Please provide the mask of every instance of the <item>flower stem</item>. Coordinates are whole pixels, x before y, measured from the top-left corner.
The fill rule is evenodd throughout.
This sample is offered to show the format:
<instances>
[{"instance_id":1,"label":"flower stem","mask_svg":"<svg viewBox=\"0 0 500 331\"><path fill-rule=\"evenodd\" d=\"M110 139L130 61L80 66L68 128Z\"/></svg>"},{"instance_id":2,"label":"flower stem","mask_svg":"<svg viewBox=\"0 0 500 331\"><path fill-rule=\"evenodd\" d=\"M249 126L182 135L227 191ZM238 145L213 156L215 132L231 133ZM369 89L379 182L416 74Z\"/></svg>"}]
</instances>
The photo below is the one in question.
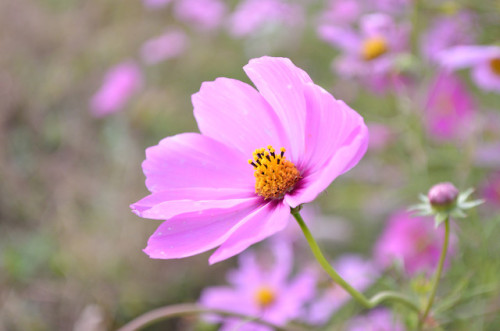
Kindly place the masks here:
<instances>
[{"instance_id":1,"label":"flower stem","mask_svg":"<svg viewBox=\"0 0 500 331\"><path fill-rule=\"evenodd\" d=\"M360 292L355 289L336 272L323 255L319 247L308 228L301 216L297 207L296 208L292 210L292 214L297 221L303 232L306 238L316 259L322 267L329 275L333 280L345 290L361 304L366 308L370 309L380 304L385 301L394 301L405 305L418 313L420 308L408 298L401 294L400 293L387 291L378 293L370 299L368 299Z\"/></svg>"},{"instance_id":2,"label":"flower stem","mask_svg":"<svg viewBox=\"0 0 500 331\"><path fill-rule=\"evenodd\" d=\"M445 236L442 248L437 270L434 279L430 295L429 296L427 304L423 314L419 322L419 329L421 329L426 320L428 316L436 294L437 286L441 277L442 272L448 249L449 237L450 232L449 217L447 217L444 222L445 224Z\"/></svg>"},{"instance_id":3,"label":"flower stem","mask_svg":"<svg viewBox=\"0 0 500 331\"><path fill-rule=\"evenodd\" d=\"M259 318L250 316L243 314L216 309L211 309L199 306L195 304L177 304L163 307L147 312L121 327L118 331L133 331L142 329L156 322L166 319L185 315L198 314L206 314L208 313L220 315L229 316L240 318L243 320L249 321L270 327L275 330L282 331L305 331L305 329L293 326L287 326L285 327L276 325L272 323L261 320Z\"/></svg>"}]
</instances>

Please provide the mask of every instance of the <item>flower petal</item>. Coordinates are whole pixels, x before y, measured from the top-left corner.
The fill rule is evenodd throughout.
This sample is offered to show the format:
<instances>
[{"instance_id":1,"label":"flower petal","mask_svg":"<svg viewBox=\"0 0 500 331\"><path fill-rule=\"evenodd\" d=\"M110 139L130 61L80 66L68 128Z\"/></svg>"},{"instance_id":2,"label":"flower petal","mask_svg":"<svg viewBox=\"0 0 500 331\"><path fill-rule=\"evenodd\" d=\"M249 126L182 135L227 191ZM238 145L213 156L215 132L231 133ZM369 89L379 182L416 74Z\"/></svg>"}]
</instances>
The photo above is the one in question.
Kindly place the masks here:
<instances>
[{"instance_id":1,"label":"flower petal","mask_svg":"<svg viewBox=\"0 0 500 331\"><path fill-rule=\"evenodd\" d=\"M489 62L485 62L480 64L473 69L471 74L474 81L479 87L486 91L493 91L500 92L500 75L492 71L491 66Z\"/></svg>"},{"instance_id":2,"label":"flower petal","mask_svg":"<svg viewBox=\"0 0 500 331\"><path fill-rule=\"evenodd\" d=\"M444 67L450 69L459 69L472 66L488 60L489 58L500 57L500 47L494 46L456 46L440 52L437 56L438 62Z\"/></svg>"},{"instance_id":3,"label":"flower petal","mask_svg":"<svg viewBox=\"0 0 500 331\"><path fill-rule=\"evenodd\" d=\"M223 243L212 255L209 259L210 264L216 263L233 256L241 252L253 244L264 239L285 228L289 220L290 208L281 202L276 202L272 201L261 207L241 222L230 238Z\"/></svg>"},{"instance_id":4,"label":"flower petal","mask_svg":"<svg viewBox=\"0 0 500 331\"><path fill-rule=\"evenodd\" d=\"M321 87L314 84L307 84L305 90L306 102L308 111L306 120L305 137L305 152L302 161L299 165L306 176L311 174L324 168L339 148L346 144L352 133L360 126L365 126L362 117L343 102L337 100L329 93Z\"/></svg>"},{"instance_id":5,"label":"flower petal","mask_svg":"<svg viewBox=\"0 0 500 331\"><path fill-rule=\"evenodd\" d=\"M329 43L333 46L341 49L345 52L357 55L360 53L362 44L360 36L354 31L350 28L344 27L339 27L334 25L326 24L318 27L318 33L321 39Z\"/></svg>"},{"instance_id":6,"label":"flower petal","mask_svg":"<svg viewBox=\"0 0 500 331\"><path fill-rule=\"evenodd\" d=\"M253 197L242 199L229 199L207 200L175 200L165 201L155 204L148 208L140 210L145 205L137 205L142 204L144 199L138 202L135 206L140 208L132 210L140 217L152 219L167 220L177 215L198 211L201 211L209 209L227 209L236 207L238 205L247 201L256 199L253 193ZM146 199L150 197L149 195Z\"/></svg>"},{"instance_id":7,"label":"flower petal","mask_svg":"<svg viewBox=\"0 0 500 331\"><path fill-rule=\"evenodd\" d=\"M166 259L187 257L201 253L216 247L224 242L239 226L242 221L254 211L258 209L261 202L260 198L250 199L232 208L226 209L208 209L176 216L162 223L150 238L144 252L152 258Z\"/></svg>"},{"instance_id":8,"label":"flower petal","mask_svg":"<svg viewBox=\"0 0 500 331\"><path fill-rule=\"evenodd\" d=\"M225 78L219 78L212 82L206 82L202 84L200 91L192 96L192 101L194 108L194 114L201 133L243 152L246 157L250 159L255 149L273 145L276 149L288 143L286 136L280 121L267 102L253 87L237 80Z\"/></svg>"},{"instance_id":9,"label":"flower petal","mask_svg":"<svg viewBox=\"0 0 500 331\"><path fill-rule=\"evenodd\" d=\"M130 206L133 212L142 217L157 219L165 219L170 218L165 216L155 217L149 217L152 215L160 215L160 209L167 202L177 203L180 202L181 204L190 201L194 204L199 201L206 204L207 200L224 201L224 200L253 197L255 194L247 189L229 188L215 188L196 187L192 188L179 188L156 192L149 195Z\"/></svg>"},{"instance_id":10,"label":"flower petal","mask_svg":"<svg viewBox=\"0 0 500 331\"><path fill-rule=\"evenodd\" d=\"M152 192L164 191L179 188L199 187L218 188L234 188L254 190L254 183L253 170L246 162L246 157L236 150L230 148L208 137L193 133L185 133L163 139L158 145L146 149L146 159L143 163L143 170L146 177L146 186Z\"/></svg>"},{"instance_id":11,"label":"flower petal","mask_svg":"<svg viewBox=\"0 0 500 331\"><path fill-rule=\"evenodd\" d=\"M318 194L325 190L334 179L352 168L362 157L366 151L368 144L368 129L361 120L354 128L354 130L347 133L346 139L331 158L324 166L323 168L311 174L307 174L301 179L300 184L291 194L287 194L284 198L287 204L293 208L303 203L311 202Z\"/></svg>"},{"instance_id":12,"label":"flower petal","mask_svg":"<svg viewBox=\"0 0 500 331\"><path fill-rule=\"evenodd\" d=\"M291 146L282 146L289 149L288 156L292 162L297 161L303 150L304 127L306 112L303 90L303 83L312 82L309 76L301 69L295 66L289 59L283 58L261 57L262 58L252 59L243 69L255 85L261 94L267 101L277 115L285 130Z\"/></svg>"}]
</instances>

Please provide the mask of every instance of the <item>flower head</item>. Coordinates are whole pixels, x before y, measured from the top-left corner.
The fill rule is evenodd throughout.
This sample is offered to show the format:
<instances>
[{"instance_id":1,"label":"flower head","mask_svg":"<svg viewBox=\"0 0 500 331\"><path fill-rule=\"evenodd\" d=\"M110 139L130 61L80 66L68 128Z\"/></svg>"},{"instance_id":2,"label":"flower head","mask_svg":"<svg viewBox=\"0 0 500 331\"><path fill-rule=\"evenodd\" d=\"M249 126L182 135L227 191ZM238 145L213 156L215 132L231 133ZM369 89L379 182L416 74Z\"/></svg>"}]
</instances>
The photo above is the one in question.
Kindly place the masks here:
<instances>
[{"instance_id":1,"label":"flower head","mask_svg":"<svg viewBox=\"0 0 500 331\"><path fill-rule=\"evenodd\" d=\"M375 246L375 260L383 267L387 267L395 263L401 265L407 273L411 276L421 272L429 274L434 270L438 263L441 249L444 238L444 231L442 227L436 229L433 224L432 219L428 217L412 217L410 212L400 211L391 216L382 234L379 238ZM448 257L454 255L456 248L456 240L453 236L448 249Z\"/></svg>"},{"instance_id":2,"label":"flower head","mask_svg":"<svg viewBox=\"0 0 500 331\"><path fill-rule=\"evenodd\" d=\"M239 269L231 271L228 275L228 280L231 286L222 286L206 288L201 295L200 302L205 307L225 310L257 317L265 321L280 325L300 316L305 302L312 298L316 280L312 273L308 271L303 272L290 279L292 263L292 256L291 247L286 243L281 241L273 243L272 250L274 261L267 269L257 259L253 252L247 252L240 256ZM212 316L211 321L224 323L224 330L231 330L238 326L238 330L269 330L269 328L261 326L255 323L244 323L240 320L233 318L221 318Z\"/></svg>"},{"instance_id":3,"label":"flower head","mask_svg":"<svg viewBox=\"0 0 500 331\"><path fill-rule=\"evenodd\" d=\"M114 113L123 109L131 96L139 90L142 86L142 74L138 65L130 60L119 64L109 69L105 76L101 87L93 96L90 103L92 114L97 117L102 117Z\"/></svg>"},{"instance_id":4,"label":"flower head","mask_svg":"<svg viewBox=\"0 0 500 331\"><path fill-rule=\"evenodd\" d=\"M212 30L218 27L222 22L227 10L225 3L220 0L180 0L175 3L174 10L174 14L177 19L191 25L201 31Z\"/></svg>"},{"instance_id":5,"label":"flower head","mask_svg":"<svg viewBox=\"0 0 500 331\"><path fill-rule=\"evenodd\" d=\"M239 3L229 20L229 32L235 37L243 37L254 33L267 27L272 27L276 25L284 25L288 27L292 27L302 22L303 18L303 11L301 6L288 3L281 0L246 0Z\"/></svg>"},{"instance_id":6,"label":"flower head","mask_svg":"<svg viewBox=\"0 0 500 331\"><path fill-rule=\"evenodd\" d=\"M356 255L347 255L340 257L334 264L336 270L344 279L348 279L351 285L358 291L365 291L370 285L374 283L379 276L379 271L375 265L370 261L365 260L361 257ZM345 291L342 287L332 282L330 287L323 291L321 296L311 304L310 310L307 315L307 322L314 324L323 324L327 322L334 312L344 305L351 297L349 293Z\"/></svg>"},{"instance_id":7,"label":"flower head","mask_svg":"<svg viewBox=\"0 0 500 331\"><path fill-rule=\"evenodd\" d=\"M446 140L463 138L469 134L471 130L471 123L474 113L474 102L463 83L456 77L450 73L445 72L441 72L430 86L425 107L425 117L427 129L432 136L440 140Z\"/></svg>"},{"instance_id":8,"label":"flower head","mask_svg":"<svg viewBox=\"0 0 500 331\"><path fill-rule=\"evenodd\" d=\"M241 81L225 78L203 83L199 92L193 95L194 114L202 134L186 133L166 138L157 145L147 149L143 169L146 176L146 185L152 194L132 205L132 210L141 217L166 220L150 238L145 252L152 258L181 258L197 254L220 246L210 258L210 263L221 261L239 253L251 245L285 228L290 218L290 209L313 200L338 176L353 167L365 153L368 143L368 131L360 115L320 87L314 84L307 74L285 58L262 57L250 61L244 69L259 91Z\"/></svg>"},{"instance_id":9,"label":"flower head","mask_svg":"<svg viewBox=\"0 0 500 331\"><path fill-rule=\"evenodd\" d=\"M450 182L440 183L435 185L429 190L428 194L428 198L431 205L436 208L452 208L455 203L456 203L459 193L458 189Z\"/></svg>"},{"instance_id":10,"label":"flower head","mask_svg":"<svg viewBox=\"0 0 500 331\"><path fill-rule=\"evenodd\" d=\"M356 77L365 80L376 79L380 88L381 77L385 81L389 81L389 77L395 66L398 54L401 54L407 48L407 41L408 29L404 26L397 26L391 17L385 14L379 13L372 13L374 14L365 15L360 18L360 30L358 33L349 27L341 27L329 24L321 25L318 31L320 37L332 45L341 49L343 54L333 62L334 69L342 76L347 77Z\"/></svg>"},{"instance_id":11,"label":"flower head","mask_svg":"<svg viewBox=\"0 0 500 331\"><path fill-rule=\"evenodd\" d=\"M438 54L438 59L441 65L446 68L452 70L472 67L472 79L482 90L500 92L500 46L482 46L472 45L470 46L458 46L447 49Z\"/></svg>"},{"instance_id":12,"label":"flower head","mask_svg":"<svg viewBox=\"0 0 500 331\"><path fill-rule=\"evenodd\" d=\"M159 36L145 42L142 46L140 51L142 60L147 64L152 65L181 55L186 49L188 40L186 34L181 30L170 30Z\"/></svg>"},{"instance_id":13,"label":"flower head","mask_svg":"<svg viewBox=\"0 0 500 331\"><path fill-rule=\"evenodd\" d=\"M495 206L496 208L500 207L500 170L489 175L487 179L484 183L482 187L482 195L488 204L488 205Z\"/></svg>"}]
</instances>

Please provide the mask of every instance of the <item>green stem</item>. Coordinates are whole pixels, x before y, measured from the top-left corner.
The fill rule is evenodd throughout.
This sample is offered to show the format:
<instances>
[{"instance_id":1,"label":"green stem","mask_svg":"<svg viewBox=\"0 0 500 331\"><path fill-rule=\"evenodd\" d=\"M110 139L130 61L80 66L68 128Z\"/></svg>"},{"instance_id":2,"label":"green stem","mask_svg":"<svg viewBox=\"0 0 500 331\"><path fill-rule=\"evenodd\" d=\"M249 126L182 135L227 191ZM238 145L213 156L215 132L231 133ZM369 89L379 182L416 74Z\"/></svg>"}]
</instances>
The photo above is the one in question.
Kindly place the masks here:
<instances>
[{"instance_id":1,"label":"green stem","mask_svg":"<svg viewBox=\"0 0 500 331\"><path fill-rule=\"evenodd\" d=\"M417 312L419 312L419 307L408 298L401 294L394 292L382 292L369 299L368 299L361 293L355 289L336 272L323 255L319 247L301 216L299 212L299 208L292 209L292 214L297 221L303 232L305 237L308 242L313 253L316 259L322 267L329 275L333 280L345 290L361 304L366 308L370 309L380 304L385 301L395 301L403 304Z\"/></svg>"},{"instance_id":2,"label":"green stem","mask_svg":"<svg viewBox=\"0 0 500 331\"><path fill-rule=\"evenodd\" d=\"M427 304L423 314L419 322L419 329L421 329L427 318L435 298L437 288L442 272L448 248L450 229L449 221L449 217L447 217L444 222L445 224L445 236L441 252L437 270L434 279L430 295L429 296Z\"/></svg>"}]
</instances>

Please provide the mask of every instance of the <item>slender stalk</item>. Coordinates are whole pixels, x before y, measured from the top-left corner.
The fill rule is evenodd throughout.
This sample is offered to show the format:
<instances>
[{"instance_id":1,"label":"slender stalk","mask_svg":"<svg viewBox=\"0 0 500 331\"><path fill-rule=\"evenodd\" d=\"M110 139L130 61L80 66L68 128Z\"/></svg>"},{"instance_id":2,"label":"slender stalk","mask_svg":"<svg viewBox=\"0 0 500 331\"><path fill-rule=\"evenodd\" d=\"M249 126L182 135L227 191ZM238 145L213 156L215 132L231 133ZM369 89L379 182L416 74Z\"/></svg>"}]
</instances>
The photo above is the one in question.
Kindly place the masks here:
<instances>
[{"instance_id":1,"label":"slender stalk","mask_svg":"<svg viewBox=\"0 0 500 331\"><path fill-rule=\"evenodd\" d=\"M437 288L442 272L448 249L450 229L449 221L449 217L447 217L444 222L445 224L445 236L441 252L437 270L434 278L433 283L426 307L422 316L419 322L419 329L421 329L427 318L435 298Z\"/></svg>"},{"instance_id":2,"label":"slender stalk","mask_svg":"<svg viewBox=\"0 0 500 331\"><path fill-rule=\"evenodd\" d=\"M272 323L261 320L257 317L247 315L223 310L206 308L193 304L178 304L174 305L171 305L152 310L140 316L121 327L118 331L133 331L141 329L156 322L170 318L186 315L199 314L206 314L208 313L220 315L236 317L245 320L267 326L279 331L306 331L304 329L293 326L287 326L285 327L276 325Z\"/></svg>"},{"instance_id":3,"label":"slender stalk","mask_svg":"<svg viewBox=\"0 0 500 331\"><path fill-rule=\"evenodd\" d=\"M385 301L395 301L403 304L415 311L419 313L419 307L408 298L401 294L394 292L383 292L379 293L370 299L368 299L361 293L355 289L336 272L323 255L319 247L308 228L301 216L298 209L292 209L292 214L297 221L303 232L305 237L308 242L317 261L333 280L345 290L361 304L366 308L370 309L380 304Z\"/></svg>"},{"instance_id":4,"label":"slender stalk","mask_svg":"<svg viewBox=\"0 0 500 331\"><path fill-rule=\"evenodd\" d=\"M389 301L398 302L405 305L413 310L418 313L420 309L415 303L405 296L400 293L391 291L383 291L385 292L380 292L375 295L369 300L373 308L374 307L375 307L382 303L386 301Z\"/></svg>"}]
</instances>

